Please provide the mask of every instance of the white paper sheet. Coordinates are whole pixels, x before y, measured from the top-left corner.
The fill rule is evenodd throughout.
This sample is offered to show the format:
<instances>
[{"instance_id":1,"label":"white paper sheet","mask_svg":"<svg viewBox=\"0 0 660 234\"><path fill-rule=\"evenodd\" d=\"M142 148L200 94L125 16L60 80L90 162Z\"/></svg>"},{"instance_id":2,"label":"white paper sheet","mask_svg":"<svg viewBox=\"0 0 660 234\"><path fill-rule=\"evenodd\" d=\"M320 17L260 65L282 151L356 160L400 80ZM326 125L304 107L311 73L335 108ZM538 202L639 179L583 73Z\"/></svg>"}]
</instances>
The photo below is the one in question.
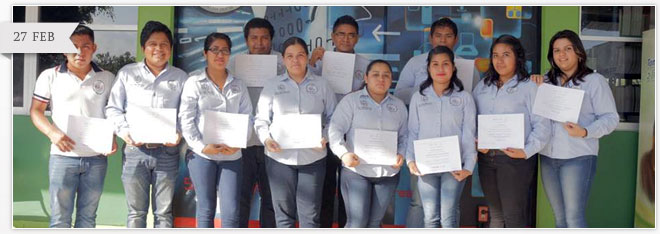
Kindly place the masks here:
<instances>
[{"instance_id":1,"label":"white paper sheet","mask_svg":"<svg viewBox=\"0 0 660 234\"><path fill-rule=\"evenodd\" d=\"M417 168L423 175L435 173L439 173L462 170L461 163L460 148L458 138L458 136L451 136L447 137L443 137L426 139L413 141L413 143L415 154L415 160Z\"/></svg>"},{"instance_id":2,"label":"white paper sheet","mask_svg":"<svg viewBox=\"0 0 660 234\"><path fill-rule=\"evenodd\" d=\"M154 108L144 107L128 106L126 114L126 118L129 123L129 131L132 139L137 142L146 143L175 143L177 138L176 131L176 118L177 110L173 108Z\"/></svg>"},{"instance_id":3,"label":"white paper sheet","mask_svg":"<svg viewBox=\"0 0 660 234\"><path fill-rule=\"evenodd\" d=\"M105 119L84 117L80 116L69 116L67 126L66 135L75 142L73 153L85 154L92 152L102 154L111 152L113 139L114 128L111 122Z\"/></svg>"},{"instance_id":4,"label":"white paper sheet","mask_svg":"<svg viewBox=\"0 0 660 234\"><path fill-rule=\"evenodd\" d=\"M235 69L236 73L235 76L245 82L248 87L264 87L265 81L274 77L277 75L277 55L255 55L241 54L236 56L235 61Z\"/></svg>"},{"instance_id":5,"label":"white paper sheet","mask_svg":"<svg viewBox=\"0 0 660 234\"><path fill-rule=\"evenodd\" d=\"M321 147L322 134L321 133L321 115L317 114L286 114L284 115L276 115L273 117L273 121L270 127L270 132L272 137L279 145L281 149L296 149Z\"/></svg>"},{"instance_id":6,"label":"white paper sheet","mask_svg":"<svg viewBox=\"0 0 660 234\"><path fill-rule=\"evenodd\" d=\"M581 90L562 87L546 84L542 84L538 89L533 108L532 109L532 113L540 116L560 122L571 121L569 122L577 123L585 91Z\"/></svg>"},{"instance_id":7,"label":"white paper sheet","mask_svg":"<svg viewBox=\"0 0 660 234\"><path fill-rule=\"evenodd\" d=\"M464 88L464 91L471 93L472 91L474 76L475 69L474 60L460 59L455 59L455 64L457 71L457 76L462 83Z\"/></svg>"},{"instance_id":8,"label":"white paper sheet","mask_svg":"<svg viewBox=\"0 0 660 234\"><path fill-rule=\"evenodd\" d=\"M203 144L224 144L230 147L239 148L246 148L248 131L249 115L232 113L220 112L206 110L203 114L204 119L203 136Z\"/></svg>"},{"instance_id":9,"label":"white paper sheet","mask_svg":"<svg viewBox=\"0 0 660 234\"><path fill-rule=\"evenodd\" d=\"M351 92L353 80L356 55L354 54L337 52L329 51L325 51L323 57L322 77L327 81L336 94L346 94Z\"/></svg>"},{"instance_id":10,"label":"white paper sheet","mask_svg":"<svg viewBox=\"0 0 660 234\"><path fill-rule=\"evenodd\" d=\"M396 131L384 131L364 129L355 129L354 136L354 153L363 161L360 163L379 165L395 165L397 161L397 138L398 136Z\"/></svg>"},{"instance_id":11,"label":"white paper sheet","mask_svg":"<svg viewBox=\"0 0 660 234\"><path fill-rule=\"evenodd\" d=\"M478 115L478 149L500 149L511 148L524 149L524 114L501 114L499 115Z\"/></svg>"}]
</instances>

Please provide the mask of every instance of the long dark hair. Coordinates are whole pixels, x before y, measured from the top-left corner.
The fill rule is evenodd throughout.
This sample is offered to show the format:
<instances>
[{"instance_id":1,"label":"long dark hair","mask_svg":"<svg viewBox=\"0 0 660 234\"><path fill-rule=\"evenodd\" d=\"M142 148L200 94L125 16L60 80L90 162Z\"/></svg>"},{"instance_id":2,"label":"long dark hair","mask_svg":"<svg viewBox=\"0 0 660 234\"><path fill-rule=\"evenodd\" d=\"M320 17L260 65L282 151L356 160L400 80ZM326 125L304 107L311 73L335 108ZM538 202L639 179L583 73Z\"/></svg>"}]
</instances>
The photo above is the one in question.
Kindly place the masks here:
<instances>
[{"instance_id":1,"label":"long dark hair","mask_svg":"<svg viewBox=\"0 0 660 234\"><path fill-rule=\"evenodd\" d=\"M390 64L386 61L381 59L377 59L370 62L367 67L366 71L364 75L366 76L375 64L385 64L388 68L391 73L392 69L392 68ZM362 86L361 84L360 89L362 89L366 87L367 86L366 81L366 79L363 79Z\"/></svg>"},{"instance_id":2,"label":"long dark hair","mask_svg":"<svg viewBox=\"0 0 660 234\"><path fill-rule=\"evenodd\" d=\"M566 83L569 81L574 81L572 82L576 85L580 84L577 82L584 82L584 77L589 74L593 73L593 69L589 68L586 64L587 56L583 45L578 35L574 32L570 30L565 30L557 32L552 38L551 37L547 58L551 66L551 68L547 74L550 83L554 85L560 84L559 78L565 75L557 65L554 61L553 56L553 46L556 40L561 39L566 39L570 41L573 46L574 51L578 57L578 66L576 72L569 77Z\"/></svg>"},{"instance_id":3,"label":"long dark hair","mask_svg":"<svg viewBox=\"0 0 660 234\"><path fill-rule=\"evenodd\" d=\"M447 89L448 89L448 94L451 94L456 87L459 92L464 90L463 84L457 76L457 70L455 66L454 58L454 54L452 50L445 46L438 46L429 51L427 59L427 79L420 85L419 93L424 97L423 90L431 86L433 82L431 74L428 70L430 67L433 56L441 54L446 54L450 59L451 64L454 68L452 75L450 79L450 84Z\"/></svg>"},{"instance_id":4,"label":"long dark hair","mask_svg":"<svg viewBox=\"0 0 660 234\"><path fill-rule=\"evenodd\" d=\"M484 81L487 86L496 85L499 80L499 75L496 71L494 67L492 59L494 47L498 44L505 44L511 46L516 60L516 68L515 73L517 76L517 81L521 82L525 81L529 79L529 74L525 65L526 60L525 57L525 50L520 41L520 40L511 35L505 34L497 38L493 43L490 49L490 62L489 67L484 76Z\"/></svg>"}]
</instances>

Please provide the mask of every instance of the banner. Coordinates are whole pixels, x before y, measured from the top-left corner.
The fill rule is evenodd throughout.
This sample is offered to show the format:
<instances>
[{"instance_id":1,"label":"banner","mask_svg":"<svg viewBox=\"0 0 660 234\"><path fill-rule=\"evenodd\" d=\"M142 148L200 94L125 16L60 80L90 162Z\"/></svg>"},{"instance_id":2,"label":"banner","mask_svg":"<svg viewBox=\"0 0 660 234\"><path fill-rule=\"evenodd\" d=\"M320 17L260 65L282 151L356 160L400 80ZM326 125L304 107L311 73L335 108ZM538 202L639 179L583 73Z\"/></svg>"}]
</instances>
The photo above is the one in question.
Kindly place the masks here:
<instances>
[{"instance_id":1,"label":"banner","mask_svg":"<svg viewBox=\"0 0 660 234\"><path fill-rule=\"evenodd\" d=\"M655 102L655 59L654 55L655 49L655 33L654 29L643 32L641 75L641 91L639 129L638 165L636 185L636 201L635 208L634 227L639 228L655 228L655 222L655 155L654 150L655 132Z\"/></svg>"}]
</instances>

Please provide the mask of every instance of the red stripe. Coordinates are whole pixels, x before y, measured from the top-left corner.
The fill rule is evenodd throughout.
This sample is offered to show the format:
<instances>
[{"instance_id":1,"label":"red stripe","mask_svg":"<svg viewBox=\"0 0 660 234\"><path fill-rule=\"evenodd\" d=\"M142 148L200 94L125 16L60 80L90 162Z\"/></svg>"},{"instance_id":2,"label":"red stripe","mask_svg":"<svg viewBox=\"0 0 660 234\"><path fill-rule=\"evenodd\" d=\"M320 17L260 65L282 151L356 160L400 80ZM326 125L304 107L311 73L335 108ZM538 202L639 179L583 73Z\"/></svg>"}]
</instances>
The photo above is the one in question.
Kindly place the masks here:
<instances>
[{"instance_id":1,"label":"red stripe","mask_svg":"<svg viewBox=\"0 0 660 234\"><path fill-rule=\"evenodd\" d=\"M49 102L50 101L43 100L37 97L34 97L33 95L33 99L37 101L41 102L45 104L48 104Z\"/></svg>"}]
</instances>

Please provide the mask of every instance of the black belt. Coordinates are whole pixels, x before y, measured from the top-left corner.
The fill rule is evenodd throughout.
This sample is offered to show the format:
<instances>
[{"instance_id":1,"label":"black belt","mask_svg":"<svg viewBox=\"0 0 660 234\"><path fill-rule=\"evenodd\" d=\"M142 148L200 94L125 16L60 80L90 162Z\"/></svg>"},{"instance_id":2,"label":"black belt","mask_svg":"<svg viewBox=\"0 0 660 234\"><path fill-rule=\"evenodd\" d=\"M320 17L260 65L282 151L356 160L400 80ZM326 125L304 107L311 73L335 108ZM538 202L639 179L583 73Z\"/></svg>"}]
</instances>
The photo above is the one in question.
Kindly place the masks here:
<instances>
[{"instance_id":1,"label":"black belt","mask_svg":"<svg viewBox=\"0 0 660 234\"><path fill-rule=\"evenodd\" d=\"M164 146L163 144L157 143L148 143L143 146L147 149L156 149Z\"/></svg>"}]
</instances>

